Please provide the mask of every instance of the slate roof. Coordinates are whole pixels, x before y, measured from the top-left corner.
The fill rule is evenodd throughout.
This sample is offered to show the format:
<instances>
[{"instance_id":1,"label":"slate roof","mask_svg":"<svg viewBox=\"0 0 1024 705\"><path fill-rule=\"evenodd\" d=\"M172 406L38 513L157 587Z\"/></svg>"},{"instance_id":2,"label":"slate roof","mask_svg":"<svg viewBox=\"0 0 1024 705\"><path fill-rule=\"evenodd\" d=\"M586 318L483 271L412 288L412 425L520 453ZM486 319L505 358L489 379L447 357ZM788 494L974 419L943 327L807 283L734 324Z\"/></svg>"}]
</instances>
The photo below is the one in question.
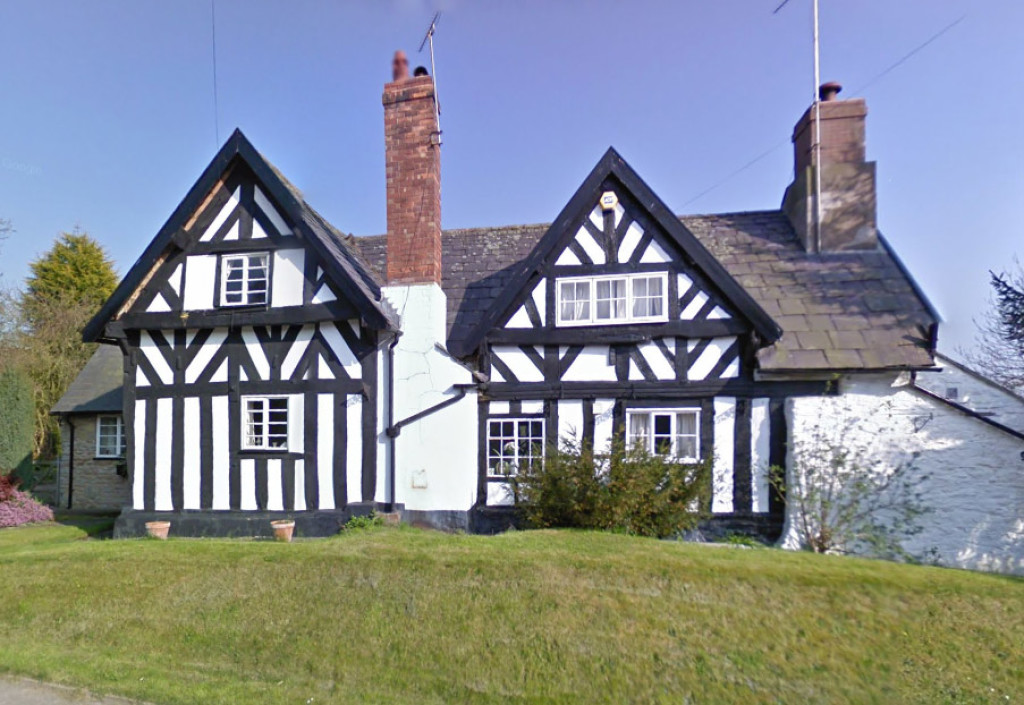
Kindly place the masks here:
<instances>
[{"instance_id":1,"label":"slate roof","mask_svg":"<svg viewBox=\"0 0 1024 705\"><path fill-rule=\"evenodd\" d=\"M939 319L888 245L877 251L806 254L786 216L780 210L728 214L684 216L680 219L783 330L783 338L758 353L758 368L766 372L924 368L932 366L932 331ZM453 230L442 232L442 286L448 297L448 343L464 340L508 282L513 265L527 256L548 228L547 224ZM386 268L386 245L384 236L345 238L361 251L366 262L380 275Z\"/></svg>"},{"instance_id":2,"label":"slate roof","mask_svg":"<svg viewBox=\"0 0 1024 705\"><path fill-rule=\"evenodd\" d=\"M123 356L119 347L112 345L99 345L96 351L62 397L50 411L54 414L85 413L122 413Z\"/></svg>"}]
</instances>

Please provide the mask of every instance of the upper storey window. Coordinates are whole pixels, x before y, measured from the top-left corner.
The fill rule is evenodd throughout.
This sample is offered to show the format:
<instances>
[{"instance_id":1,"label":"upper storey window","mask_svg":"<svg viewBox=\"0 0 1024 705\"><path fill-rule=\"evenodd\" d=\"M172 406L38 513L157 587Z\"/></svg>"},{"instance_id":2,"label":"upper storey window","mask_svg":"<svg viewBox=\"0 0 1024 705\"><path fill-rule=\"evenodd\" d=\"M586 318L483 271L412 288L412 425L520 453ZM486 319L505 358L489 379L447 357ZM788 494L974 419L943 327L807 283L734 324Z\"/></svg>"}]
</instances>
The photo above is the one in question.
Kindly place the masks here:
<instances>
[{"instance_id":1,"label":"upper storey window","mask_svg":"<svg viewBox=\"0 0 1024 705\"><path fill-rule=\"evenodd\" d=\"M667 273L645 273L627 275L563 278L556 282L558 325L616 324L621 323L655 322L667 320Z\"/></svg>"},{"instance_id":2,"label":"upper storey window","mask_svg":"<svg viewBox=\"0 0 1024 705\"><path fill-rule=\"evenodd\" d=\"M225 306L239 306L264 305L268 302L269 253L247 253L235 255L222 255L221 260L221 288L220 305Z\"/></svg>"}]
</instances>

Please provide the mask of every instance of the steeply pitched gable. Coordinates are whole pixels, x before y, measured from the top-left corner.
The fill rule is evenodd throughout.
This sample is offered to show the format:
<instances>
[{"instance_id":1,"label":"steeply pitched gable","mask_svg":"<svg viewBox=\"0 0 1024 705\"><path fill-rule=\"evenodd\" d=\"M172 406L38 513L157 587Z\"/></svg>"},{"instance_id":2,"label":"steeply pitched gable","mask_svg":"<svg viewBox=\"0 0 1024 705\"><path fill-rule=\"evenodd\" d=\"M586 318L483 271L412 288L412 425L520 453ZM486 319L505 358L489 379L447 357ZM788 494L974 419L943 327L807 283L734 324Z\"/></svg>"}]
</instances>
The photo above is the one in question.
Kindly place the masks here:
<instances>
[{"instance_id":1,"label":"steeply pitched gable","mask_svg":"<svg viewBox=\"0 0 1024 705\"><path fill-rule=\"evenodd\" d=\"M551 267L579 267L583 271L626 271L676 262L685 265L671 287L678 291L680 318L685 321L742 317L766 344L781 336L781 329L662 202L615 150L610 148L527 257L513 266L505 288L467 337L460 341L451 341L453 354L464 356L471 354L483 341L489 330L510 322L515 326L544 317L535 308L546 304L549 315L554 309L552 300L540 305L533 293ZM609 213L607 224L598 200L607 191L615 192L620 202Z\"/></svg>"},{"instance_id":2,"label":"steeply pitched gable","mask_svg":"<svg viewBox=\"0 0 1024 705\"><path fill-rule=\"evenodd\" d=\"M239 129L231 136L99 312L83 331L84 339L91 341L112 337L109 327L137 304L144 303L150 311L161 310L160 302L169 307L167 299L182 295L180 277L176 278L173 260L194 247L250 239L278 240L297 236L314 254L320 271L316 281L323 291L334 290L352 306L368 327L378 329L394 329L396 324L381 295L380 284L355 250L346 245L344 238L304 201L296 189L256 151ZM163 280L154 279L162 271Z\"/></svg>"}]
</instances>

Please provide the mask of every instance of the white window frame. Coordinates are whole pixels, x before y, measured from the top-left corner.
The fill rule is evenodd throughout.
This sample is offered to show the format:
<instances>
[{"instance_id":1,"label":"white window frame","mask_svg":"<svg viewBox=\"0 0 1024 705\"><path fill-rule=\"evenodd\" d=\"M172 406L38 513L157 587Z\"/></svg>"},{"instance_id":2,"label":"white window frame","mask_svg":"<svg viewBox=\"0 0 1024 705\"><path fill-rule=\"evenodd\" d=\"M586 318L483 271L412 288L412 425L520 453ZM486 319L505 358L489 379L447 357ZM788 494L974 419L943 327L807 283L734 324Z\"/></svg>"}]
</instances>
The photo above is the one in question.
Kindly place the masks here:
<instances>
[{"instance_id":1,"label":"white window frame","mask_svg":"<svg viewBox=\"0 0 1024 705\"><path fill-rule=\"evenodd\" d=\"M556 325L566 327L598 325L621 325L639 323L664 322L668 320L668 271L654 271L652 272L629 273L580 277L564 277L555 279L556 315ZM597 318L597 281L626 280L626 316L622 318L601 319ZM662 281L662 314L654 316L633 316L633 291L634 281L641 279L656 279ZM584 283L589 283L590 291L589 318L583 319L564 319L562 315L562 297L561 284L566 283Z\"/></svg>"},{"instance_id":2,"label":"white window frame","mask_svg":"<svg viewBox=\"0 0 1024 705\"><path fill-rule=\"evenodd\" d=\"M124 423L122 415L99 415L96 420L96 434L95 457L116 459L123 458L126 451L126 439ZM119 452L115 454L101 452L101 432L102 424L104 419L105 420L114 419L116 423L115 432L116 446Z\"/></svg>"},{"instance_id":3,"label":"white window frame","mask_svg":"<svg viewBox=\"0 0 1024 705\"><path fill-rule=\"evenodd\" d=\"M291 406L287 395L248 395L241 397L241 441L240 448L245 451L274 452L288 452L292 421ZM269 408L271 400L280 400L284 401L285 423L285 431L283 437L283 444L275 446L270 445L271 437L277 437L270 434ZM263 429L259 437L260 443L255 445L249 435L250 419L250 413L249 406L250 402L263 402L262 414L264 414Z\"/></svg>"},{"instance_id":4,"label":"white window frame","mask_svg":"<svg viewBox=\"0 0 1024 705\"><path fill-rule=\"evenodd\" d=\"M261 251L245 252L220 255L220 282L219 305L223 307L269 306L271 290L271 258L269 252ZM265 272L265 287L262 292L264 300L260 302L250 302L251 295L257 293L250 290L249 265L248 260L253 257L261 257L264 261L263 268ZM244 260L243 273L241 294L241 302L228 302L226 298L229 269L229 261Z\"/></svg>"},{"instance_id":5,"label":"white window frame","mask_svg":"<svg viewBox=\"0 0 1024 705\"><path fill-rule=\"evenodd\" d=\"M631 421L634 416L649 416L648 426L649 432L647 439L648 446L646 450L652 454L658 454L657 450L654 445L654 416L659 415L669 416L671 425L670 432L672 439L671 457L681 462L699 462L701 455L701 409L697 407L680 407L676 408L648 408L626 409L626 427L627 443L631 444L634 440L630 437ZM695 438L695 457L678 457L676 445L678 437L682 435L678 431L678 414L694 414L695 424L695 433L691 435Z\"/></svg>"},{"instance_id":6,"label":"white window frame","mask_svg":"<svg viewBox=\"0 0 1024 705\"><path fill-rule=\"evenodd\" d=\"M519 450L520 437L519 428L519 423L540 423L539 447L536 455L530 454L525 457L529 459L539 459L543 464L544 455L545 421L544 417L523 417L502 416L487 418L486 458L488 479L504 479L517 474L518 466L522 459ZM515 459L508 473L499 472L497 468L492 468L491 462L494 457L505 458L505 453L495 457L491 453L491 444L495 437L492 433L492 423L513 423L513 436L509 437L515 449L514 455ZM499 434L498 438L507 438ZM534 438L531 433L527 438Z\"/></svg>"}]
</instances>

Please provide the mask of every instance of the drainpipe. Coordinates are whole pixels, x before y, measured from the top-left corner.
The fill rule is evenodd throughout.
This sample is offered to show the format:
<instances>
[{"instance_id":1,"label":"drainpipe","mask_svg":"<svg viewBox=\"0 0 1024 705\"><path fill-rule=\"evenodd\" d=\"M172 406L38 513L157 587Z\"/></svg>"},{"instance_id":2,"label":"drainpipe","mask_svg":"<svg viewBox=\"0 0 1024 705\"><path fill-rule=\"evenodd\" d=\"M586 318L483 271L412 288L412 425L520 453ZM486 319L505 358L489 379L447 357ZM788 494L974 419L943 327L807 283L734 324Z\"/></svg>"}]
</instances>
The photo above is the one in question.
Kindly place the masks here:
<instances>
[{"instance_id":1,"label":"drainpipe","mask_svg":"<svg viewBox=\"0 0 1024 705\"><path fill-rule=\"evenodd\" d=\"M398 343L401 332L397 331L388 346L388 369L387 392L387 426L385 431L390 443L390 448L388 474L390 490L389 495L388 512L394 512L396 493L395 481L396 475L396 440L397 434L391 435L390 430L394 423L394 385L395 377L394 373L395 349Z\"/></svg>"},{"instance_id":2,"label":"drainpipe","mask_svg":"<svg viewBox=\"0 0 1024 705\"><path fill-rule=\"evenodd\" d=\"M69 414L66 418L70 430L69 437L68 477L69 483L67 499L67 509L72 509L73 488L74 474L74 459L75 437L75 426ZM58 478L58 493L60 484Z\"/></svg>"}]
</instances>

